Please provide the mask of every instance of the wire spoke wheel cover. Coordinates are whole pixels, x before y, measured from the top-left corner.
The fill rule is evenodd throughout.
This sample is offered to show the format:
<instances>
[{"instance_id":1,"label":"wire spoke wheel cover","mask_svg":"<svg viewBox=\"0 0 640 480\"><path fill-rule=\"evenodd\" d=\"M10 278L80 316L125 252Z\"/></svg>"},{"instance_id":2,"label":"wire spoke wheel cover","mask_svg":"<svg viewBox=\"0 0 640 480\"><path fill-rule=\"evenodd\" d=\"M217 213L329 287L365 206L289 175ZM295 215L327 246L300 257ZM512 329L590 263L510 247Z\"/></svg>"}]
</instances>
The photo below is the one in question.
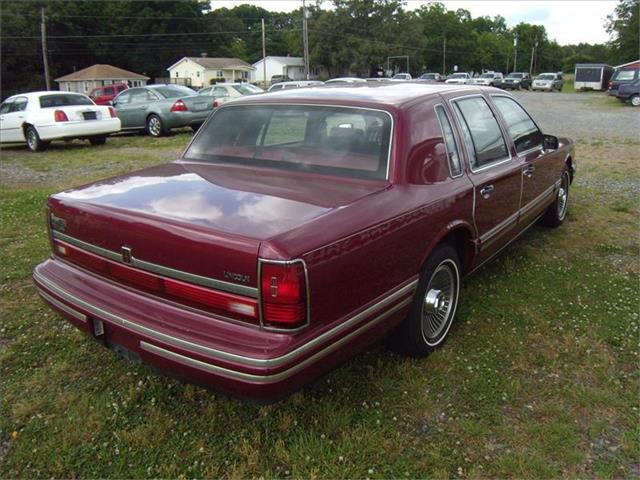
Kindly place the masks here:
<instances>
[{"instance_id":1,"label":"wire spoke wheel cover","mask_svg":"<svg viewBox=\"0 0 640 480\"><path fill-rule=\"evenodd\" d=\"M422 305L421 325L422 335L426 344L430 346L436 346L446 337L456 310L458 300L460 279L457 265L452 259L445 259L435 269L428 283Z\"/></svg>"},{"instance_id":2,"label":"wire spoke wheel cover","mask_svg":"<svg viewBox=\"0 0 640 480\"><path fill-rule=\"evenodd\" d=\"M161 134L162 130L162 126L161 122L159 118L155 116L151 116L148 121L148 129L150 134L154 136L158 136Z\"/></svg>"},{"instance_id":3,"label":"wire spoke wheel cover","mask_svg":"<svg viewBox=\"0 0 640 480\"><path fill-rule=\"evenodd\" d=\"M561 183L560 187L558 191L557 204L557 214L560 221L564 220L567 212L569 196L569 174L565 171L562 176Z\"/></svg>"}]
</instances>

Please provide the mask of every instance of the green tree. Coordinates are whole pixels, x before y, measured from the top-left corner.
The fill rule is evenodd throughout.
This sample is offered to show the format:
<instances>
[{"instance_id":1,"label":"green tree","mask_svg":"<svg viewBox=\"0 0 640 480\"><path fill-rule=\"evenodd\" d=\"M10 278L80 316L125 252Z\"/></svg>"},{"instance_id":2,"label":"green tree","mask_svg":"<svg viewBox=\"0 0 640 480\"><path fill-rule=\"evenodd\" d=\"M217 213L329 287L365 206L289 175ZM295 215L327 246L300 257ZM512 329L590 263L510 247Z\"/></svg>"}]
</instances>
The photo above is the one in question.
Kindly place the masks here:
<instances>
[{"instance_id":1,"label":"green tree","mask_svg":"<svg viewBox=\"0 0 640 480\"><path fill-rule=\"evenodd\" d=\"M620 64L629 62L640 58L640 25L639 21L640 13L640 0L620 0L613 13L607 17L606 27L607 31L612 37L610 44L612 51L612 55L613 63Z\"/></svg>"}]
</instances>

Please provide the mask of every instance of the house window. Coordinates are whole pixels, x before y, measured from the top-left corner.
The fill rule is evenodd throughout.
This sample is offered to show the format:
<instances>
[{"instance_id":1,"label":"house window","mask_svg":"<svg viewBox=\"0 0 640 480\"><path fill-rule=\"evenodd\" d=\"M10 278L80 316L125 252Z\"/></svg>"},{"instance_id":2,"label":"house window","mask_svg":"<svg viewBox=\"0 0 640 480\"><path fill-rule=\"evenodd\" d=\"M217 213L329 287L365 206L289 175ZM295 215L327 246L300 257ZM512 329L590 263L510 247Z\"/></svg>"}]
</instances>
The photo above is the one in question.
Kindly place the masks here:
<instances>
[{"instance_id":1,"label":"house window","mask_svg":"<svg viewBox=\"0 0 640 480\"><path fill-rule=\"evenodd\" d=\"M196 72L196 75L199 79L200 75L200 72L198 72L200 71Z\"/></svg>"},{"instance_id":2,"label":"house window","mask_svg":"<svg viewBox=\"0 0 640 480\"><path fill-rule=\"evenodd\" d=\"M179 77L179 73L177 70L175 73L175 77L178 78Z\"/></svg>"},{"instance_id":3,"label":"house window","mask_svg":"<svg viewBox=\"0 0 640 480\"><path fill-rule=\"evenodd\" d=\"M91 87L90 82L84 82L84 88L86 91L90 90Z\"/></svg>"},{"instance_id":4,"label":"house window","mask_svg":"<svg viewBox=\"0 0 640 480\"><path fill-rule=\"evenodd\" d=\"M216 72L216 74L218 78L222 78L224 75L223 71L221 70L220 70Z\"/></svg>"}]
</instances>

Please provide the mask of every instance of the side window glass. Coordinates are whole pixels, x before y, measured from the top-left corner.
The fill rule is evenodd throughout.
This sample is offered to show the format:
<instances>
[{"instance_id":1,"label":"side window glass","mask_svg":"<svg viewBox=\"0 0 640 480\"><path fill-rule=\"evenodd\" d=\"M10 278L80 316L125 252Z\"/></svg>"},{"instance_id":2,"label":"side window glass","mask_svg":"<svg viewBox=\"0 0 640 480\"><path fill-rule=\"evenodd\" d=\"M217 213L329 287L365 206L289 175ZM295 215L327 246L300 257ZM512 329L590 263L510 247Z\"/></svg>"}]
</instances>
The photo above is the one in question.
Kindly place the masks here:
<instances>
[{"instance_id":1,"label":"side window glass","mask_svg":"<svg viewBox=\"0 0 640 480\"><path fill-rule=\"evenodd\" d=\"M451 124L443 107L438 105L436 108L436 112L442 131L448 160L451 173L453 177L460 175L462 173L462 169L458 149Z\"/></svg>"},{"instance_id":2,"label":"side window glass","mask_svg":"<svg viewBox=\"0 0 640 480\"><path fill-rule=\"evenodd\" d=\"M15 112L25 111L27 106L27 98L21 97L22 98L17 98L14 102L13 107L10 111Z\"/></svg>"},{"instance_id":3,"label":"side window glass","mask_svg":"<svg viewBox=\"0 0 640 480\"><path fill-rule=\"evenodd\" d=\"M127 104L130 102L130 98L131 96L130 92L126 92L119 95L118 96L116 99L117 103L120 104Z\"/></svg>"},{"instance_id":4,"label":"side window glass","mask_svg":"<svg viewBox=\"0 0 640 480\"><path fill-rule=\"evenodd\" d=\"M138 90L131 93L131 97L130 102L132 104L137 104L144 103L148 101L149 96L146 90Z\"/></svg>"},{"instance_id":5,"label":"side window glass","mask_svg":"<svg viewBox=\"0 0 640 480\"><path fill-rule=\"evenodd\" d=\"M13 100L9 101L6 101L1 104L3 105L0 105L0 114L5 114L10 112L13 104Z\"/></svg>"},{"instance_id":6,"label":"side window glass","mask_svg":"<svg viewBox=\"0 0 640 480\"><path fill-rule=\"evenodd\" d=\"M543 141L543 136L542 134L526 111L516 102L510 98L502 96L493 97L494 102L504 119L508 130L515 144L516 152L521 153L542 145Z\"/></svg>"},{"instance_id":7,"label":"side window glass","mask_svg":"<svg viewBox=\"0 0 640 480\"><path fill-rule=\"evenodd\" d=\"M214 96L217 97L228 97L229 95L226 89L222 87L215 87L214 90Z\"/></svg>"},{"instance_id":8,"label":"side window glass","mask_svg":"<svg viewBox=\"0 0 640 480\"><path fill-rule=\"evenodd\" d=\"M104 95L112 95L114 94L114 90L113 87L108 87L104 89Z\"/></svg>"},{"instance_id":9,"label":"side window glass","mask_svg":"<svg viewBox=\"0 0 640 480\"><path fill-rule=\"evenodd\" d=\"M509 156L507 146L497 121L487 102L481 97L473 97L454 101L454 108L458 120L461 125L465 139L465 144L469 153L471 166L474 170L504 159Z\"/></svg>"}]
</instances>

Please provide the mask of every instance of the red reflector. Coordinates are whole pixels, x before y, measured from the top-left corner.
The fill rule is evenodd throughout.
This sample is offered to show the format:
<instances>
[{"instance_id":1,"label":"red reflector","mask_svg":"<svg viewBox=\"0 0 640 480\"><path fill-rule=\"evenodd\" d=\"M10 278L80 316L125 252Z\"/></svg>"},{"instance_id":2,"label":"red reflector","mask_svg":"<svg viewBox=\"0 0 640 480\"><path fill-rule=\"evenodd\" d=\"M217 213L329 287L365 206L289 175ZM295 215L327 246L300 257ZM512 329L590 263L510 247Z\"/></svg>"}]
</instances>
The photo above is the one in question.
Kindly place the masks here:
<instances>
[{"instance_id":1,"label":"red reflector","mask_svg":"<svg viewBox=\"0 0 640 480\"><path fill-rule=\"evenodd\" d=\"M81 250L57 240L54 243L56 253L73 262L95 271L102 272L106 272L107 262L103 258L88 252Z\"/></svg>"},{"instance_id":2,"label":"red reflector","mask_svg":"<svg viewBox=\"0 0 640 480\"><path fill-rule=\"evenodd\" d=\"M140 270L114 263L110 263L109 268L111 276L118 279L143 288L154 291L160 291L161 285L161 279L153 275Z\"/></svg>"},{"instance_id":3,"label":"red reflector","mask_svg":"<svg viewBox=\"0 0 640 480\"><path fill-rule=\"evenodd\" d=\"M114 108L110 106L111 107L108 107L111 119L112 118L117 118L117 114Z\"/></svg>"},{"instance_id":4,"label":"red reflector","mask_svg":"<svg viewBox=\"0 0 640 480\"><path fill-rule=\"evenodd\" d=\"M171 112L177 112L186 111L188 110L186 105L183 100L180 99L175 102L171 108Z\"/></svg>"},{"instance_id":5,"label":"red reflector","mask_svg":"<svg viewBox=\"0 0 640 480\"><path fill-rule=\"evenodd\" d=\"M277 324L284 327L294 327L306 322L306 280L303 262L297 262L286 264L265 263L261 264L261 293L263 321L268 324Z\"/></svg>"},{"instance_id":6,"label":"red reflector","mask_svg":"<svg viewBox=\"0 0 640 480\"><path fill-rule=\"evenodd\" d=\"M256 318L256 312L257 302L240 296L216 291L206 288L171 279L164 279L165 293L172 296L194 303L207 306L219 310L233 312L248 317Z\"/></svg>"},{"instance_id":7,"label":"red reflector","mask_svg":"<svg viewBox=\"0 0 640 480\"><path fill-rule=\"evenodd\" d=\"M61 110L55 110L54 114L54 118L56 122L64 122L68 121L68 118L65 112Z\"/></svg>"}]
</instances>

